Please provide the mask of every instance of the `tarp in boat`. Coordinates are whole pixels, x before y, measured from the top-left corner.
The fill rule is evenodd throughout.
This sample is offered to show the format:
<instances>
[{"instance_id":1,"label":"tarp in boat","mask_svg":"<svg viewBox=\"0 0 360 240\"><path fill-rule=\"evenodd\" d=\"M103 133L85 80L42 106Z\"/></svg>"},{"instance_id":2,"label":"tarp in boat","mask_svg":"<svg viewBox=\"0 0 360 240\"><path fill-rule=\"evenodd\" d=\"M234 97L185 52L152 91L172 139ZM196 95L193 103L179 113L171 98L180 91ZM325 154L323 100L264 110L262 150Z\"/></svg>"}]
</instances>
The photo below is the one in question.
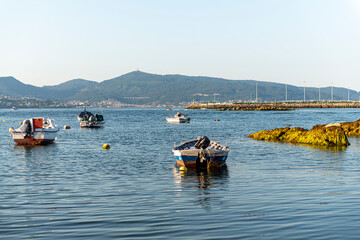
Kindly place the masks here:
<instances>
[{"instance_id":1,"label":"tarp in boat","mask_svg":"<svg viewBox=\"0 0 360 240\"><path fill-rule=\"evenodd\" d=\"M83 118L90 118L88 117L92 116L94 115L90 112L87 112L85 108L84 111L79 114L78 117Z\"/></svg>"}]
</instances>

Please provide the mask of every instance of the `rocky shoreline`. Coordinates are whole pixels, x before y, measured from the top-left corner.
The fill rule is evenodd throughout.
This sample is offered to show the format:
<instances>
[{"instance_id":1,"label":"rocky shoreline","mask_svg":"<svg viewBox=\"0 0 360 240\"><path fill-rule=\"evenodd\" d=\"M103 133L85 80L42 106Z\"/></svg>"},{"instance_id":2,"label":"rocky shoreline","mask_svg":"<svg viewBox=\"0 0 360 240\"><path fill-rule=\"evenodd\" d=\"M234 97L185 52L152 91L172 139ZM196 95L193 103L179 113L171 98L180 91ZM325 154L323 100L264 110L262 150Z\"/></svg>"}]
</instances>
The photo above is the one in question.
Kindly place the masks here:
<instances>
[{"instance_id":1,"label":"rocky shoreline","mask_svg":"<svg viewBox=\"0 0 360 240\"><path fill-rule=\"evenodd\" d=\"M324 125L318 125L314 126L311 130L304 129L299 127L289 128L290 127L282 128L276 128L272 130L264 130L248 135L248 137L257 140L262 140L275 141L295 143L306 144L318 146L325 146L329 147L340 146L346 146L350 145L347 137L360 137L360 120L358 120L353 122L335 123Z\"/></svg>"}]
</instances>

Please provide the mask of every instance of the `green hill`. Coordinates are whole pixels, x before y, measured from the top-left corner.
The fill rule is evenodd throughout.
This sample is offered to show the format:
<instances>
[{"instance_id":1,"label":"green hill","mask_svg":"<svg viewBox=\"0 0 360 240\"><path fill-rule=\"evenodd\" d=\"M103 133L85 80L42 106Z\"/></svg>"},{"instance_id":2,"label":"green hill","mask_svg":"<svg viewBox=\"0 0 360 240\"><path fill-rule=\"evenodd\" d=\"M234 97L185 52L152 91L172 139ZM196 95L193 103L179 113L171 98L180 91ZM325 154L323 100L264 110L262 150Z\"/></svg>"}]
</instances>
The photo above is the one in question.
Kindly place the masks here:
<instances>
[{"instance_id":1,"label":"green hill","mask_svg":"<svg viewBox=\"0 0 360 240\"><path fill-rule=\"evenodd\" d=\"M9 76L11 77L0 77L0 93L1 95L5 95L19 97L27 96L31 97L35 97L41 95L42 91L41 92L42 89L38 87L26 84L23 83L13 77Z\"/></svg>"},{"instance_id":2,"label":"green hill","mask_svg":"<svg viewBox=\"0 0 360 240\"><path fill-rule=\"evenodd\" d=\"M0 78L0 94L12 96L22 96L33 97L44 99L66 101L74 100L95 102L103 100L113 99L128 104L175 104L192 102L194 100L202 102L215 101L226 101L230 100L239 101L243 100L250 101L256 99L256 86L257 84L258 100L263 101L281 101L285 100L286 92L287 87L287 100L304 100L304 88L295 86L269 82L250 80L230 80L219 78L193 76L175 75L165 75L151 74L138 71L134 71L115 78L103 81L99 83L92 81L81 79L74 79L58 85L52 86L37 87L24 84L12 77L4 77ZM348 89L342 88L333 88L333 100L347 100L348 96ZM306 100L319 100L319 88L313 88L307 87L305 94ZM321 100L331 100L331 87L320 88ZM350 94L350 100L359 100L359 93L351 89Z\"/></svg>"},{"instance_id":3,"label":"green hill","mask_svg":"<svg viewBox=\"0 0 360 240\"><path fill-rule=\"evenodd\" d=\"M79 100L84 100L89 99L96 101L103 99L115 99L125 103L146 104L150 103L154 104L177 104L183 102L190 102L194 100L206 102L207 101L217 101L240 100L256 100L256 82L258 89L258 99L264 101L281 101L286 99L286 85L284 84L251 80L228 80L219 78L175 75L158 75L136 71L99 83L96 87L78 93L75 97ZM304 96L304 88L288 85L287 88L288 96L287 100L303 100ZM347 100L348 90L344 88L334 88L333 100ZM306 100L317 100L319 97L319 88L306 88ZM320 89L321 99L331 99L331 87ZM350 91L350 99L354 100L358 100L359 96L358 92L354 91Z\"/></svg>"}]
</instances>

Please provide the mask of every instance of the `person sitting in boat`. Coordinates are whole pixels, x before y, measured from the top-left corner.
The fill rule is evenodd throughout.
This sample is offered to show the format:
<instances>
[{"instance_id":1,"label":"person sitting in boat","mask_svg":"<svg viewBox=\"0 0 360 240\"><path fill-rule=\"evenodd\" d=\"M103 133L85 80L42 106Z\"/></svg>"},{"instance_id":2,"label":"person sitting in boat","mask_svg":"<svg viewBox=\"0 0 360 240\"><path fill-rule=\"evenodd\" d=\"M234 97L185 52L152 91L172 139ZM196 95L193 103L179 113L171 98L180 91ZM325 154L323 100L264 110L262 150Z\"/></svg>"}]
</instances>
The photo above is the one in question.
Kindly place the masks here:
<instances>
[{"instance_id":1,"label":"person sitting in boat","mask_svg":"<svg viewBox=\"0 0 360 240\"><path fill-rule=\"evenodd\" d=\"M95 121L95 118L92 114L89 119L90 123L91 122Z\"/></svg>"}]
</instances>

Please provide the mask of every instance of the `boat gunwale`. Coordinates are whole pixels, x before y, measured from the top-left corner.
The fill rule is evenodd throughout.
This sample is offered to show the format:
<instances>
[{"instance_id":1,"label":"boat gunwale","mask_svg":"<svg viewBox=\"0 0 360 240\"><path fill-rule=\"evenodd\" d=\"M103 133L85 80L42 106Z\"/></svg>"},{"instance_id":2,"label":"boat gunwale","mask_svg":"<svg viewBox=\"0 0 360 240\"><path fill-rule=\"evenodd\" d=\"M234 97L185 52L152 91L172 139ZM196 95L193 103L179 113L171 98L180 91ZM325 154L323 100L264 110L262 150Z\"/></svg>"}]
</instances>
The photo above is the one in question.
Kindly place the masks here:
<instances>
[{"instance_id":1,"label":"boat gunwale","mask_svg":"<svg viewBox=\"0 0 360 240\"><path fill-rule=\"evenodd\" d=\"M195 145L198 140L197 139L193 139L180 143L179 145L175 145L173 149L173 152L178 151L181 153L183 151L191 151L198 150L196 151L205 150L205 149L194 149L190 147L193 147ZM212 150L216 152L218 151L225 152L229 152L230 150L228 146L226 146L222 145L215 141L210 140L210 144L209 145L206 149L209 150ZM186 145L189 145L189 148L186 148ZM220 148L215 147L213 146L217 146Z\"/></svg>"}]
</instances>

